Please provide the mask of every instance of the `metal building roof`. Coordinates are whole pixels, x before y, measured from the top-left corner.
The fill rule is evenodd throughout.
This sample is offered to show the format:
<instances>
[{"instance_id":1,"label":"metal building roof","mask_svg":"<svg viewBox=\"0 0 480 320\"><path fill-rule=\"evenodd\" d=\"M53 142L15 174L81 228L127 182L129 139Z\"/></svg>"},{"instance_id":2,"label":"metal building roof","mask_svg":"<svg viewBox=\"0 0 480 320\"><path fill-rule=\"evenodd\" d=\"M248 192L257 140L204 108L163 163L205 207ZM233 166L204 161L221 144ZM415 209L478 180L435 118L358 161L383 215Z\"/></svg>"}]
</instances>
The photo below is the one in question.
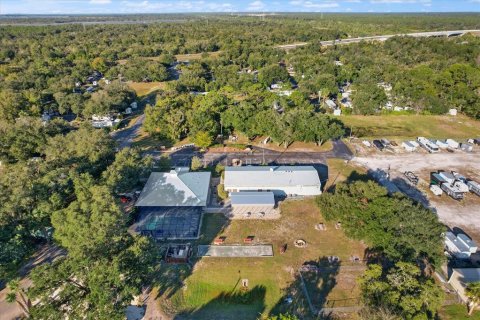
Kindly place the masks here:
<instances>
[{"instance_id":1,"label":"metal building roof","mask_svg":"<svg viewBox=\"0 0 480 320\"><path fill-rule=\"evenodd\" d=\"M317 170L312 166L247 166L243 167L226 167L224 182L226 188L245 187L256 187L260 188L277 187L311 186L320 186L321 185L319 176Z\"/></svg>"},{"instance_id":2,"label":"metal building roof","mask_svg":"<svg viewBox=\"0 0 480 320\"><path fill-rule=\"evenodd\" d=\"M161 172L152 172L135 206L145 207L156 206L206 206L207 203L211 172L189 172L184 169L177 169L167 173Z\"/></svg>"},{"instance_id":3,"label":"metal building roof","mask_svg":"<svg viewBox=\"0 0 480 320\"><path fill-rule=\"evenodd\" d=\"M250 192L246 191L244 192L234 192L230 193L231 203L233 205L268 205L275 206L275 201L273 192Z\"/></svg>"},{"instance_id":4,"label":"metal building roof","mask_svg":"<svg viewBox=\"0 0 480 320\"><path fill-rule=\"evenodd\" d=\"M449 240L456 248L458 252L469 252L470 249L469 248L464 242L458 239L456 235L449 231L448 230L445 234L445 238Z\"/></svg>"}]
</instances>

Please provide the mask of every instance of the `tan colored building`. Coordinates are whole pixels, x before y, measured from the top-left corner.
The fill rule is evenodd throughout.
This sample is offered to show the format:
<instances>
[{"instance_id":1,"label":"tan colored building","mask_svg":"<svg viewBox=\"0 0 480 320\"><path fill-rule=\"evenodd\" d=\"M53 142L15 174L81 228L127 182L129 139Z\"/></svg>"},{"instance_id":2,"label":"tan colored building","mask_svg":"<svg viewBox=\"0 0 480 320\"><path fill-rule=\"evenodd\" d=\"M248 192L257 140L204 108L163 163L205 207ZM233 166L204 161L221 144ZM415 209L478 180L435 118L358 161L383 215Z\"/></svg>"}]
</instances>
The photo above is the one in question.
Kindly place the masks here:
<instances>
[{"instance_id":1,"label":"tan colored building","mask_svg":"<svg viewBox=\"0 0 480 320\"><path fill-rule=\"evenodd\" d=\"M455 290L458 294L461 299L464 303L468 303L468 298L465 293L465 290L468 284L474 282L480 282L480 268L454 268L450 277L448 282Z\"/></svg>"},{"instance_id":2,"label":"tan colored building","mask_svg":"<svg viewBox=\"0 0 480 320\"><path fill-rule=\"evenodd\" d=\"M230 194L232 210L232 215L236 217L251 218L267 218L277 213L275 209L275 200L273 192L265 192L247 191L242 192L231 192Z\"/></svg>"}]
</instances>

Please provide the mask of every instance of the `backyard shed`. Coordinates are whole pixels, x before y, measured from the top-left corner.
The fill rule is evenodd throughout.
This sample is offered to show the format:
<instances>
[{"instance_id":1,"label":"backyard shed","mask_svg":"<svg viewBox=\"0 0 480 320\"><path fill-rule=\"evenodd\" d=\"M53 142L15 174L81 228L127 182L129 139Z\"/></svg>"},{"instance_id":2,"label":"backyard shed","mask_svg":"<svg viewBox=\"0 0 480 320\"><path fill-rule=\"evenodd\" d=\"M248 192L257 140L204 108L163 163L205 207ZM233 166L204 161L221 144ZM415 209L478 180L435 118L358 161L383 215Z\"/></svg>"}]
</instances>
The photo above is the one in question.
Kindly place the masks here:
<instances>
[{"instance_id":1,"label":"backyard shed","mask_svg":"<svg viewBox=\"0 0 480 320\"><path fill-rule=\"evenodd\" d=\"M469 299L466 295L465 289L469 283L476 282L480 282L480 268L453 268L450 276L448 281L458 294L461 299L464 303L468 303Z\"/></svg>"}]
</instances>

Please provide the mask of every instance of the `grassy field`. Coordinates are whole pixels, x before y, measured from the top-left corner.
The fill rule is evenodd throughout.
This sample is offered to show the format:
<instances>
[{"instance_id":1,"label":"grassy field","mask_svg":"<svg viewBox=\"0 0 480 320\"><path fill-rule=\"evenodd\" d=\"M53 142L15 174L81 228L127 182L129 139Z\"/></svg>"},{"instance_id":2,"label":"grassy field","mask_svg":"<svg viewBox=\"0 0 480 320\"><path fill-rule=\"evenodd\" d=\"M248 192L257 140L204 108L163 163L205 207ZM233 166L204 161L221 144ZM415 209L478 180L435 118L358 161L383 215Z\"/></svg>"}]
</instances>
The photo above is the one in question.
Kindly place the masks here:
<instances>
[{"instance_id":1,"label":"grassy field","mask_svg":"<svg viewBox=\"0 0 480 320\"><path fill-rule=\"evenodd\" d=\"M197 243L211 243L216 236L226 236L226 244L240 244L246 236L255 236L255 243L273 244L274 257L266 258L206 258L196 261L192 269L187 267L169 266L166 274L168 286L160 289L163 298L162 305L167 307L167 311L176 314L175 319L255 319L266 316L272 313L289 311L299 314L304 318L310 317L305 298L300 288L297 270L303 263L322 263L329 256L337 256L348 264L352 255L363 257L364 247L361 243L348 239L341 230L336 230L333 224L326 223L327 231L316 231L313 225L324 221L313 199L298 201L287 201L281 205L282 217L278 220L241 220L228 221L220 214L206 214L204 218L201 237ZM320 277L309 282L310 292L317 308L345 299L357 299L359 294L356 279L362 272L345 271L340 267L331 272L322 273L329 279ZM307 248L295 248L293 242L297 239L304 239L307 243ZM249 290L243 291L239 283L241 279L249 279ZM290 296L295 300L291 305L284 303L285 296ZM279 250L286 243L288 247L284 254L280 254Z\"/></svg>"},{"instance_id":2,"label":"grassy field","mask_svg":"<svg viewBox=\"0 0 480 320\"><path fill-rule=\"evenodd\" d=\"M194 54L181 54L175 55L177 61L189 61L198 60L202 58L202 53L198 53ZM221 51L217 51L215 52L207 52L208 57L211 58L216 58L220 55Z\"/></svg>"},{"instance_id":3,"label":"grassy field","mask_svg":"<svg viewBox=\"0 0 480 320\"><path fill-rule=\"evenodd\" d=\"M468 316L466 307L467 306L458 304L456 305L451 305L443 307L441 311L440 312L440 319L445 320L480 320L480 311L478 310L473 313L472 316Z\"/></svg>"},{"instance_id":4,"label":"grassy field","mask_svg":"<svg viewBox=\"0 0 480 320\"><path fill-rule=\"evenodd\" d=\"M176 60L179 61L192 61L202 59L202 54L204 53L196 53L194 54L179 54L175 55ZM221 51L218 51L214 52L206 52L209 58L217 58L221 53ZM121 59L116 62L120 65L125 65L128 61L128 59ZM145 57L142 59L145 59L155 61L159 60L159 57Z\"/></svg>"},{"instance_id":5,"label":"grassy field","mask_svg":"<svg viewBox=\"0 0 480 320\"><path fill-rule=\"evenodd\" d=\"M397 138L401 139L412 138L423 136L430 138L447 138L462 139L476 137L480 137L480 122L460 115L455 117L451 116L408 115L397 115L365 116L347 115L339 118L347 127L352 129L354 135L358 137L373 138L378 137Z\"/></svg>"},{"instance_id":6,"label":"grassy field","mask_svg":"<svg viewBox=\"0 0 480 320\"><path fill-rule=\"evenodd\" d=\"M166 82L130 82L132 81L128 82L129 87L134 90L139 97L145 96L154 91L164 89L165 87Z\"/></svg>"}]
</instances>

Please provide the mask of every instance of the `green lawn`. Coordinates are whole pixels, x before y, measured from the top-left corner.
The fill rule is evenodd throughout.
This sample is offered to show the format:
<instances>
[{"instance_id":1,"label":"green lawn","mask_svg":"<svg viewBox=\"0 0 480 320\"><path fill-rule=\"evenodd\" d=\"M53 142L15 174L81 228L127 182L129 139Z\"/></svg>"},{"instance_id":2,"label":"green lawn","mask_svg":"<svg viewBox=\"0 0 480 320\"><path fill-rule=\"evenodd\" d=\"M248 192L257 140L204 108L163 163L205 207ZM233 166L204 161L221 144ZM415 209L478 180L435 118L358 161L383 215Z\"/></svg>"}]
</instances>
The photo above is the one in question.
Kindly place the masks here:
<instances>
[{"instance_id":1,"label":"green lawn","mask_svg":"<svg viewBox=\"0 0 480 320\"><path fill-rule=\"evenodd\" d=\"M480 320L480 311L478 310L473 313L472 316L468 316L466 307L467 306L458 304L456 305L451 305L443 307L440 313L440 318L443 320Z\"/></svg>"},{"instance_id":2,"label":"green lawn","mask_svg":"<svg viewBox=\"0 0 480 320\"><path fill-rule=\"evenodd\" d=\"M240 244L246 236L254 235L256 242L273 244L275 257L266 258L206 258L196 261L192 271L189 267L169 266L164 280L167 284L161 284L162 306L167 306L166 311L176 315L176 319L255 319L276 312L294 312L307 319L309 315L296 271L298 267L306 262L316 263L323 260L326 256L335 255L348 262L351 255L363 256L365 247L357 241L349 240L341 230L336 230L332 224L326 223L327 231L316 231L313 225L324 221L313 199L299 201L288 201L282 205L282 218L278 220L239 220L229 221L220 214L206 214L202 226L202 236L197 243L210 243L218 236L226 236L226 244ZM354 273L340 269L329 277L335 281L329 281L328 288L319 280L311 291L315 302L323 303L327 300L356 299L359 294L356 278L362 273ZM300 249L293 246L293 241L300 238L306 240L308 247ZM249 279L249 289L245 291L241 288L240 279ZM295 302L288 305L283 302L286 295L292 296ZM284 254L279 254L279 249L284 243L289 246Z\"/></svg>"},{"instance_id":3,"label":"green lawn","mask_svg":"<svg viewBox=\"0 0 480 320\"><path fill-rule=\"evenodd\" d=\"M476 137L480 137L480 122L460 115L455 117L451 116L408 115L394 115L366 116L346 115L338 118L344 122L347 127L352 129L354 135L358 137L372 138L376 137L399 138L414 138L420 136L435 138L449 138L462 139Z\"/></svg>"},{"instance_id":4,"label":"green lawn","mask_svg":"<svg viewBox=\"0 0 480 320\"><path fill-rule=\"evenodd\" d=\"M132 81L128 82L129 87L135 91L138 97L142 97L147 95L155 91L161 90L165 88L166 82L135 82Z\"/></svg>"}]
</instances>

